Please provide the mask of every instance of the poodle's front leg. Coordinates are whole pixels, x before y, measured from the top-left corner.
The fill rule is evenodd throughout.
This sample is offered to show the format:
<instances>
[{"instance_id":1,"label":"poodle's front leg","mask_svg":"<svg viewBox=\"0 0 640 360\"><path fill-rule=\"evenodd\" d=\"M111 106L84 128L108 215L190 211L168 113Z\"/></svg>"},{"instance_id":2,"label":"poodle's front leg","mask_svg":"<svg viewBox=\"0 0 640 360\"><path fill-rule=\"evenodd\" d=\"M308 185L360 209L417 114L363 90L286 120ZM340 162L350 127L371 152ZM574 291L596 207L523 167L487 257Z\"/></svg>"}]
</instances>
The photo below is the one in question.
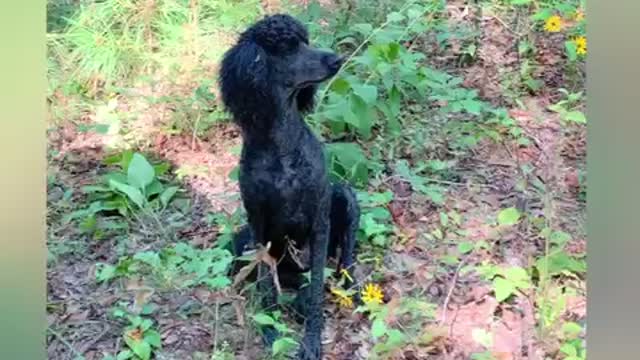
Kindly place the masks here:
<instances>
[{"instance_id":1,"label":"poodle's front leg","mask_svg":"<svg viewBox=\"0 0 640 360\"><path fill-rule=\"evenodd\" d=\"M260 298L262 309L267 312L273 310L276 305L277 301L273 276L270 269L265 263L261 262L258 266L257 291ZM249 221L251 225L252 238L256 244L265 245L265 229L264 222L259 215L257 216L250 216ZM263 342L269 349L278 336L276 329L271 326L266 326L261 329L263 334Z\"/></svg>"},{"instance_id":2,"label":"poodle's front leg","mask_svg":"<svg viewBox=\"0 0 640 360\"><path fill-rule=\"evenodd\" d=\"M304 338L298 355L298 359L307 360L321 360L322 352L321 336L324 325L323 309L324 287L324 269L326 264L328 241L329 243L329 217L330 207L329 200L322 202L314 222L312 230L311 247L311 280L308 291L309 306L306 315Z\"/></svg>"}]
</instances>

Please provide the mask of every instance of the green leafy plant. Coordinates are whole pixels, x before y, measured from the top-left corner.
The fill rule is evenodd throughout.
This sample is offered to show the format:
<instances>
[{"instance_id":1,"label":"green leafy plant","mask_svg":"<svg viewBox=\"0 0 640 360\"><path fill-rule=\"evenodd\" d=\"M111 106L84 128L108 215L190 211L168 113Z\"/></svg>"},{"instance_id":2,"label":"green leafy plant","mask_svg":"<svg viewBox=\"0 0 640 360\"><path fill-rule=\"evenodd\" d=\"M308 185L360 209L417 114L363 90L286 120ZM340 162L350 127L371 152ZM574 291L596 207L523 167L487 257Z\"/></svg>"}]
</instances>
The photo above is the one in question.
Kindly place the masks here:
<instances>
[{"instance_id":1,"label":"green leafy plant","mask_svg":"<svg viewBox=\"0 0 640 360\"><path fill-rule=\"evenodd\" d=\"M281 320L281 315L279 311L274 311L273 313L269 314L261 312L253 315L252 318L255 323L260 326L273 326L279 334L283 335L276 339L272 345L272 356L277 359L285 359L287 354L298 346L298 342L291 335L295 332L288 327L286 323Z\"/></svg>"},{"instance_id":2,"label":"green leafy plant","mask_svg":"<svg viewBox=\"0 0 640 360\"><path fill-rule=\"evenodd\" d=\"M372 350L376 358L386 358L386 356L404 348L412 344L419 344L424 338L424 323L434 320L436 306L414 297L408 297L400 299L396 299L393 303L381 304L374 302L367 302L363 305L358 307L354 312L362 312L366 313L368 318L371 322L370 332L376 343Z\"/></svg>"},{"instance_id":3,"label":"green leafy plant","mask_svg":"<svg viewBox=\"0 0 640 360\"><path fill-rule=\"evenodd\" d=\"M127 348L118 353L115 360L124 360L128 359L141 360L147 360L151 359L153 351L161 348L161 337L159 332L153 328L153 320L140 315L133 315L121 309L115 309L113 315L117 318L125 318L129 323L124 330L123 338Z\"/></svg>"},{"instance_id":4,"label":"green leafy plant","mask_svg":"<svg viewBox=\"0 0 640 360\"><path fill-rule=\"evenodd\" d=\"M200 285L204 285L213 290L225 288L231 284L231 279L227 276L233 257L229 251L220 247L210 248L199 250L185 243L178 243L159 252L147 251L137 253L132 256L126 256L119 259L118 263L114 265L99 263L96 272L96 278L98 282L109 281L121 277L128 277L134 275L148 275L155 279L159 285L176 288L187 288Z\"/></svg>"},{"instance_id":5,"label":"green leafy plant","mask_svg":"<svg viewBox=\"0 0 640 360\"><path fill-rule=\"evenodd\" d=\"M532 285L530 277L526 270L518 266L506 267L499 267L494 265L486 264L477 268L478 272L487 280L492 282L495 295L497 301L502 302L506 300L511 296L515 294L519 291L527 291Z\"/></svg>"},{"instance_id":6,"label":"green leafy plant","mask_svg":"<svg viewBox=\"0 0 640 360\"><path fill-rule=\"evenodd\" d=\"M134 212L140 210L150 211L155 210L161 210L167 207L180 189L176 186L167 186L160 177L169 170L169 165L165 163L151 165L143 155L129 151L124 152L110 157L105 160L106 165L114 165L118 168L104 175L101 180L101 184L85 186L82 190L89 195L90 206L70 214L67 220L84 217L89 219L97 213L114 211L123 216L129 216Z\"/></svg>"},{"instance_id":7,"label":"green leafy plant","mask_svg":"<svg viewBox=\"0 0 640 360\"><path fill-rule=\"evenodd\" d=\"M362 185L366 184L369 180L369 162L361 148L356 143L340 143L336 142L327 144L326 149L326 158L328 161L328 168L330 169L332 177L337 180L347 180L355 184Z\"/></svg>"},{"instance_id":8,"label":"green leafy plant","mask_svg":"<svg viewBox=\"0 0 640 360\"><path fill-rule=\"evenodd\" d=\"M559 114L563 121L581 124L586 124L587 120L585 114L579 110L581 106L580 104L583 97L583 92L571 93L565 89L559 89L560 92L565 95L565 99L561 100L554 104L549 106L549 110L553 111Z\"/></svg>"},{"instance_id":9,"label":"green leafy plant","mask_svg":"<svg viewBox=\"0 0 640 360\"><path fill-rule=\"evenodd\" d=\"M383 247L388 245L388 236L392 233L394 229L391 222L391 215L386 206L392 199L393 195L391 192L387 191L382 193L374 193L358 192L357 195L359 203L361 207L361 217L359 222L360 226L359 232L361 241L368 241L377 246Z\"/></svg>"},{"instance_id":10,"label":"green leafy plant","mask_svg":"<svg viewBox=\"0 0 640 360\"><path fill-rule=\"evenodd\" d=\"M446 167L446 164L442 163L433 162L421 165L415 169L411 169L407 161L405 160L398 160L396 167L396 171L400 176L411 184L411 188L427 196L430 200L439 205L444 202L444 188L441 186L433 183L429 184L429 180L423 176L418 175L420 172L430 168L433 170L435 168L439 168L442 166Z\"/></svg>"},{"instance_id":11,"label":"green leafy plant","mask_svg":"<svg viewBox=\"0 0 640 360\"><path fill-rule=\"evenodd\" d=\"M560 351L564 356L563 360L586 360L586 350L584 340L580 338L580 335L584 329L579 324L572 322L568 322L563 325L562 333L562 339L564 340L564 344L560 347Z\"/></svg>"},{"instance_id":12,"label":"green leafy plant","mask_svg":"<svg viewBox=\"0 0 640 360\"><path fill-rule=\"evenodd\" d=\"M199 86L194 89L189 96L163 96L158 98L148 97L148 101L153 104L164 104L169 106L174 109L171 120L166 131L169 133L189 133L194 139L209 130L213 125L228 121L230 119L227 113L222 110L217 104L216 96L211 90L215 85L213 80L206 79L200 82Z\"/></svg>"}]
</instances>

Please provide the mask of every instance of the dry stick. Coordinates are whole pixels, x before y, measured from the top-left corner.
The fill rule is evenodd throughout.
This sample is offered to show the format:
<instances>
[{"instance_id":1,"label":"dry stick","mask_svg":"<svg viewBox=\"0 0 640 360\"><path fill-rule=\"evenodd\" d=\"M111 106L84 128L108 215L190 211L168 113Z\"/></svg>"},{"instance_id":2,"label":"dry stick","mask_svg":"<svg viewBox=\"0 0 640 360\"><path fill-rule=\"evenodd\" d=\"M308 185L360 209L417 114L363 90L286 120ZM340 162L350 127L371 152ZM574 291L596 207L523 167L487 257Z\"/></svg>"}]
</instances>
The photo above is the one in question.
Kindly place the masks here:
<instances>
[{"instance_id":1,"label":"dry stick","mask_svg":"<svg viewBox=\"0 0 640 360\"><path fill-rule=\"evenodd\" d=\"M423 177L426 181L440 184L456 186L468 186L489 189L495 189L495 187L489 184L485 184L465 183L448 181L444 180L440 180L427 177ZM386 176L385 181L393 179L397 179L404 180L403 176L397 175L391 175L387 177Z\"/></svg>"},{"instance_id":2,"label":"dry stick","mask_svg":"<svg viewBox=\"0 0 640 360\"><path fill-rule=\"evenodd\" d=\"M196 119L196 120L192 134L191 149L193 151L195 151L195 146L197 138L197 131L201 117L199 112L199 114Z\"/></svg>"},{"instance_id":3,"label":"dry stick","mask_svg":"<svg viewBox=\"0 0 640 360\"><path fill-rule=\"evenodd\" d=\"M454 289L456 285L458 277L462 267L467 261L474 252L472 252L461 260L457 267L450 285L447 295L443 304L443 316L440 324L446 323L447 315L447 308Z\"/></svg>"},{"instance_id":4,"label":"dry stick","mask_svg":"<svg viewBox=\"0 0 640 360\"><path fill-rule=\"evenodd\" d=\"M214 339L213 337L214 345L214 354L217 354L218 348L218 331L219 311L219 297L215 295L215 302L214 323Z\"/></svg>"},{"instance_id":5,"label":"dry stick","mask_svg":"<svg viewBox=\"0 0 640 360\"><path fill-rule=\"evenodd\" d=\"M62 343L77 357L81 359L84 359L84 357L79 351L74 348L72 344L70 344L67 340L63 338L61 334L54 330L50 327L48 327L47 330L48 331L57 338Z\"/></svg>"},{"instance_id":6,"label":"dry stick","mask_svg":"<svg viewBox=\"0 0 640 360\"><path fill-rule=\"evenodd\" d=\"M81 354L86 352L93 346L105 335L111 330L111 328L107 323L107 325L104 330L90 341L84 345L78 350Z\"/></svg>"}]
</instances>

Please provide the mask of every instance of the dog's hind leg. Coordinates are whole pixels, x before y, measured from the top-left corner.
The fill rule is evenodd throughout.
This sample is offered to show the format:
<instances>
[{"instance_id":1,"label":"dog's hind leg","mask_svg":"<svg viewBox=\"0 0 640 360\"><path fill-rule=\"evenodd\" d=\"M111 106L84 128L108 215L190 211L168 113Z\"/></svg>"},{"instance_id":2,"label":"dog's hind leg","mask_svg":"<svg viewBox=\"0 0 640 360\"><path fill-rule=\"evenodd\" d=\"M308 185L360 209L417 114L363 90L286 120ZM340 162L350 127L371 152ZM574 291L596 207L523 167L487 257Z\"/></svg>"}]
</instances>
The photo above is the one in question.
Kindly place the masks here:
<instances>
[{"instance_id":1,"label":"dog's hind leg","mask_svg":"<svg viewBox=\"0 0 640 360\"><path fill-rule=\"evenodd\" d=\"M338 273L343 269L346 270L351 280L346 278L345 287L350 287L354 281L353 269L356 255L356 237L359 226L360 210L355 193L348 184L340 183L334 183L332 187L331 222L331 233L329 249L329 257L335 257L336 249L340 247L340 257L338 261Z\"/></svg>"}]
</instances>

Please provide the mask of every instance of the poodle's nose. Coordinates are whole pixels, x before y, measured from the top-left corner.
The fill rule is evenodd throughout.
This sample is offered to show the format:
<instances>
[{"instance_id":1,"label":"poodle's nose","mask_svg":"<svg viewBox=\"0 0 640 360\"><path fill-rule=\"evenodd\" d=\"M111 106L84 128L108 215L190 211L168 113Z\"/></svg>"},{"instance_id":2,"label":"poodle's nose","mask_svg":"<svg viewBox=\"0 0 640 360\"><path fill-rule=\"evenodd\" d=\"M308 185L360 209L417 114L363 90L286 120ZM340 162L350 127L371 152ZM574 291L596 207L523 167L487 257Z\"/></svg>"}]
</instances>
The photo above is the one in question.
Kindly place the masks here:
<instances>
[{"instance_id":1,"label":"poodle's nose","mask_svg":"<svg viewBox=\"0 0 640 360\"><path fill-rule=\"evenodd\" d=\"M336 71L340 69L340 68L344 62L345 58L341 56L333 54L328 57L327 61L327 65L329 66L332 71Z\"/></svg>"}]
</instances>

